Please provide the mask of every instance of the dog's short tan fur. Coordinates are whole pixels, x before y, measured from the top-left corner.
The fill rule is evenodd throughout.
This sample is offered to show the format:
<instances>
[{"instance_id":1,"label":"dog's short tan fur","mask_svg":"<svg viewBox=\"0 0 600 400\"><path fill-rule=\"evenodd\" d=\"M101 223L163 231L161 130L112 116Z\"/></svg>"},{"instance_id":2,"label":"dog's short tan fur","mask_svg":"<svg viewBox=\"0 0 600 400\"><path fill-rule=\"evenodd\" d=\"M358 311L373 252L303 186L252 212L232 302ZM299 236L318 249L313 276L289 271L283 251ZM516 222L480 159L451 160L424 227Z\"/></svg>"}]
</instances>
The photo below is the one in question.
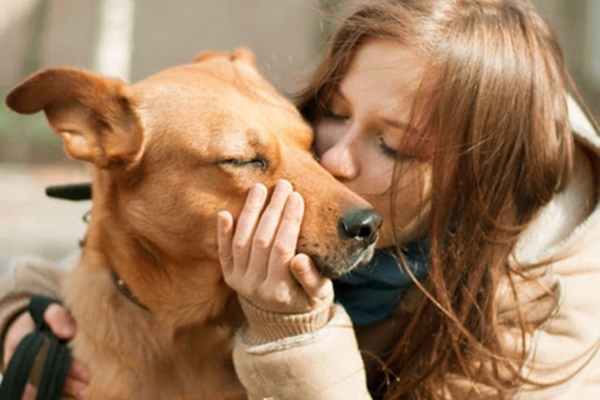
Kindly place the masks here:
<instances>
[{"instance_id":1,"label":"dog's short tan fur","mask_svg":"<svg viewBox=\"0 0 600 400\"><path fill-rule=\"evenodd\" d=\"M16 87L7 98L7 106L18 112L28 114L44 110L53 130L63 138L68 155L93 164L93 213L79 265L68 276L64 284L64 299L78 323L78 335L72 344L75 357L88 365L92 371L90 399L229 399L246 397L236 378L230 358L233 333L242 321L235 296L222 280L218 259L216 237L216 214L224 208L239 214L248 190L257 181L272 187L279 178L289 179L306 200L306 212L298 249L311 255L325 272L345 271L360 261L373 247L339 234L339 220L347 211L369 206L323 171L309 152L313 134L294 107L258 74L251 52L242 48L234 53L204 53L194 63L169 69L131 85L78 70L62 68L40 71ZM118 292L109 271L115 270L146 310Z\"/></svg>"}]
</instances>

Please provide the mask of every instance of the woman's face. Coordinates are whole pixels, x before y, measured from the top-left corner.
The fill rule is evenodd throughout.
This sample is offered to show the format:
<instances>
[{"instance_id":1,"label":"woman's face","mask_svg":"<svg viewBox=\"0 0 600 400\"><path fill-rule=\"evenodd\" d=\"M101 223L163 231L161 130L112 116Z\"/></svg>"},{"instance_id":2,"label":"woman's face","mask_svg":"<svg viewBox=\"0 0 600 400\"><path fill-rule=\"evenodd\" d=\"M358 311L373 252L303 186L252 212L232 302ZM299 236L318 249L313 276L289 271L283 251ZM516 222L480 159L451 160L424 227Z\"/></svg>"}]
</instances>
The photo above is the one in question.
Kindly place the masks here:
<instances>
[{"instance_id":1,"label":"woman's face","mask_svg":"<svg viewBox=\"0 0 600 400\"><path fill-rule=\"evenodd\" d=\"M412 240L423 234L426 230L430 206L431 157L432 142L424 139L417 125L409 125L412 102L421 80L424 61L405 47L388 40L372 40L364 44L358 49L346 74L334 94L327 100L325 113L316 123L315 151L324 167L349 188L369 201L384 218L377 247L386 247L395 244L392 231L391 206L395 209L394 222L399 243L404 243ZM398 169L396 185L392 188L392 178L395 162ZM391 204L391 188L396 190L395 204ZM418 119L417 111L414 119Z\"/></svg>"}]
</instances>

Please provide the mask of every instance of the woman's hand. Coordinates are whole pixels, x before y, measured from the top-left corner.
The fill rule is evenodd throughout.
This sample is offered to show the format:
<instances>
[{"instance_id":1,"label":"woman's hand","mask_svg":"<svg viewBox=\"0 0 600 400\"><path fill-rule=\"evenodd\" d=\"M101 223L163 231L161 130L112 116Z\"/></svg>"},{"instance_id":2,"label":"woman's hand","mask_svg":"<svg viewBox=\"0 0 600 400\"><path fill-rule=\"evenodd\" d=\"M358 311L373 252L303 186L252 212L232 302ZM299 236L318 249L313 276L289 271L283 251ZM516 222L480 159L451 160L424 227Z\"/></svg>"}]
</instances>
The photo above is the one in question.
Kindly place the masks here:
<instances>
[{"instance_id":1,"label":"woman's hand","mask_svg":"<svg viewBox=\"0 0 600 400\"><path fill-rule=\"evenodd\" d=\"M18 316L8 328L6 332L3 351L4 356L3 363L4 368L6 368L20 341L28 334L35 330L35 325L33 319L27 311ZM70 340L76 335L76 327L75 323L66 309L58 304L53 304L48 307L44 314L44 319L51 329L60 339L66 340ZM67 379L64 390L64 394L80 400L86 399L86 389L89 383L90 375L86 367L77 361L73 361ZM23 399L30 400L35 400L36 390L28 383Z\"/></svg>"},{"instance_id":2,"label":"woman's hand","mask_svg":"<svg viewBox=\"0 0 600 400\"><path fill-rule=\"evenodd\" d=\"M304 202L299 193L295 192L289 182L282 180L277 183L269 204L264 208L267 197L267 188L261 184L255 185L251 190L235 227L232 215L225 210L218 214L218 234L219 254L225 282L255 306L264 310L277 313L301 313L310 311L332 303L334 295L331 280L320 275L310 257L304 254L295 254L304 210Z\"/></svg>"}]
</instances>

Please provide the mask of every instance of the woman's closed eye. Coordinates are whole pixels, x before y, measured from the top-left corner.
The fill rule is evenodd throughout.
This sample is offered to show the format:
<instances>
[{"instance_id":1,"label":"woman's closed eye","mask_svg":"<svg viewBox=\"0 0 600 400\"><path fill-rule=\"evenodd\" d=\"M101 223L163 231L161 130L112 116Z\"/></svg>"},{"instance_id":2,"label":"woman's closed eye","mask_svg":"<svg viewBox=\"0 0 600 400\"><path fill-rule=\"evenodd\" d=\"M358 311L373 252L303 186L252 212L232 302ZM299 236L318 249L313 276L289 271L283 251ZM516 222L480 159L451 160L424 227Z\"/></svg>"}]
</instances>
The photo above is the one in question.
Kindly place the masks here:
<instances>
[{"instance_id":1,"label":"woman's closed eye","mask_svg":"<svg viewBox=\"0 0 600 400\"><path fill-rule=\"evenodd\" d=\"M394 148L387 144L383 136L381 135L377 137L377 144L380 149L384 155L388 157L398 161L415 160L417 157L413 155L406 152L398 151L400 150Z\"/></svg>"},{"instance_id":2,"label":"woman's closed eye","mask_svg":"<svg viewBox=\"0 0 600 400\"><path fill-rule=\"evenodd\" d=\"M350 117L344 113L332 110L331 108L325 108L322 114L322 118L333 121L338 121L340 122L348 120Z\"/></svg>"}]
</instances>

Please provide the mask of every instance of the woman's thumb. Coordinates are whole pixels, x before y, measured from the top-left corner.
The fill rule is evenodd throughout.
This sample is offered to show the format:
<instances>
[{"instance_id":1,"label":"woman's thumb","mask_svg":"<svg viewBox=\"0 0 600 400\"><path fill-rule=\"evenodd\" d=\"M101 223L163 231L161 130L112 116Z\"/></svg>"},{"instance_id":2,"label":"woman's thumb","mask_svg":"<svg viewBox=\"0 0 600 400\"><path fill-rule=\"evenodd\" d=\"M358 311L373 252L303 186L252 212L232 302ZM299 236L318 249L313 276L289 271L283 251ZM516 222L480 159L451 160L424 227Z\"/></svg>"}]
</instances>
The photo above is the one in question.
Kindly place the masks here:
<instances>
[{"instance_id":1,"label":"woman's thumb","mask_svg":"<svg viewBox=\"0 0 600 400\"><path fill-rule=\"evenodd\" d=\"M325 277L320 274L311 258L305 254L297 254L292 258L290 266L292 274L295 279L302 287L311 301L311 302L333 299L333 287L330 279Z\"/></svg>"}]
</instances>

